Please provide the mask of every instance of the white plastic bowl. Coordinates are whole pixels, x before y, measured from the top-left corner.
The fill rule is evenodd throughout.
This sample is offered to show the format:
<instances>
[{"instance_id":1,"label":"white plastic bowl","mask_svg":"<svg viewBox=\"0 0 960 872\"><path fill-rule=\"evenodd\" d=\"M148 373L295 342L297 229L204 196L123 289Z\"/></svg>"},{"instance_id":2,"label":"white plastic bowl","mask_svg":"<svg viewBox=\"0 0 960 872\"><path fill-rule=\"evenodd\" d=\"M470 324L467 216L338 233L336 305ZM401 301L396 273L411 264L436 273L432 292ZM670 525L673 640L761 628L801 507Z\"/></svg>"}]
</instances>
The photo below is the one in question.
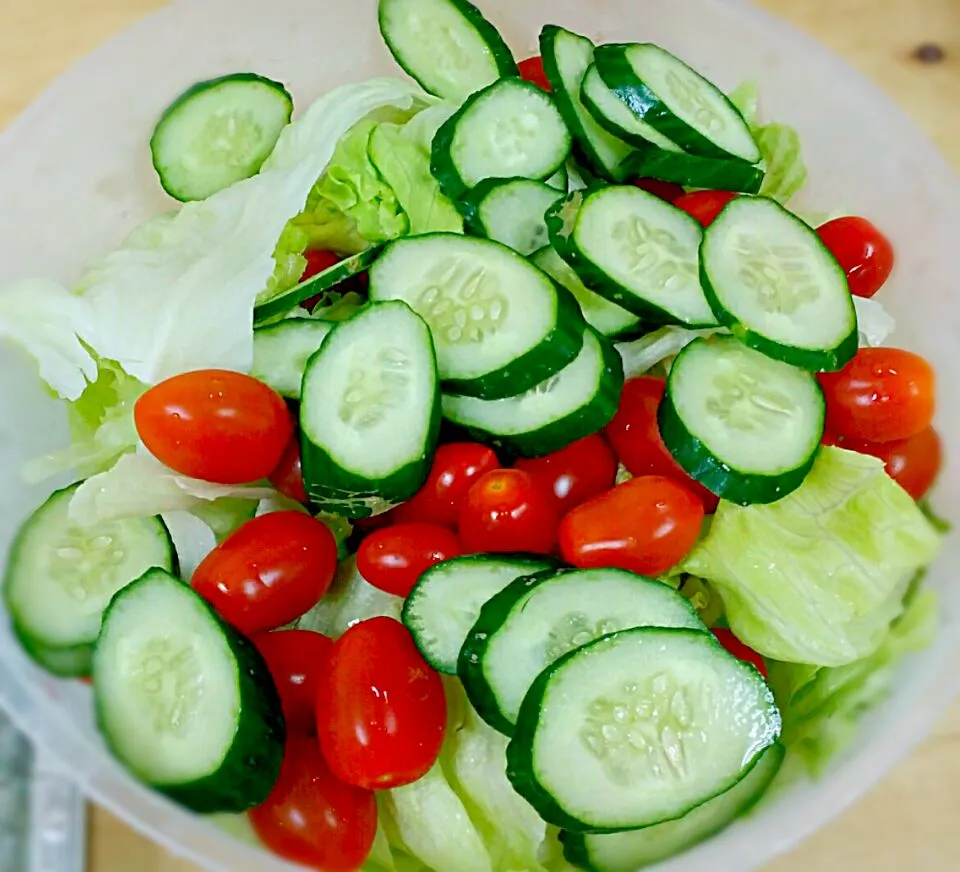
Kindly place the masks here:
<instances>
[{"instance_id":1,"label":"white plastic bowl","mask_svg":"<svg viewBox=\"0 0 960 872\"><path fill-rule=\"evenodd\" d=\"M328 0L179 0L112 41L56 82L0 139L0 201L5 214L0 242L0 281L37 272L71 283L87 257L111 248L140 219L170 206L153 177L146 145L155 119L173 95L198 79L248 68L288 83L301 108L332 85L396 71L378 37L374 0L342 4ZM956 294L955 251L960 235L960 187L947 165L913 125L857 74L810 40L739 0L559 0L550 3L480 0L518 54L535 52L537 32L545 21L556 22L604 41L650 40L664 44L729 89L747 77L759 79L765 113L798 126L812 178L804 203L824 211L839 208L869 216L891 236L897 248L899 266L880 298L898 317L898 343L924 352L940 372L938 425L951 448L960 432L960 295ZM951 538L929 581L942 592L945 625L935 646L903 666L893 698L865 719L859 740L818 783L798 785L713 841L659 868L666 872L743 872L788 849L853 802L923 738L959 687L953 644L960 628L960 589L952 577L960 558L957 539ZM108 756L94 728L88 691L80 684L55 682L26 660L4 621L0 621L0 701L29 736L62 760L90 796L172 851L211 868L231 871L290 868L243 845L136 783ZM40 393L32 365L16 352L1 350L3 416L0 420L0 538L4 554L16 525L47 491L23 486L18 473L23 460L63 444L67 434L60 409ZM935 501L943 514L960 520L960 466L950 457Z\"/></svg>"}]
</instances>

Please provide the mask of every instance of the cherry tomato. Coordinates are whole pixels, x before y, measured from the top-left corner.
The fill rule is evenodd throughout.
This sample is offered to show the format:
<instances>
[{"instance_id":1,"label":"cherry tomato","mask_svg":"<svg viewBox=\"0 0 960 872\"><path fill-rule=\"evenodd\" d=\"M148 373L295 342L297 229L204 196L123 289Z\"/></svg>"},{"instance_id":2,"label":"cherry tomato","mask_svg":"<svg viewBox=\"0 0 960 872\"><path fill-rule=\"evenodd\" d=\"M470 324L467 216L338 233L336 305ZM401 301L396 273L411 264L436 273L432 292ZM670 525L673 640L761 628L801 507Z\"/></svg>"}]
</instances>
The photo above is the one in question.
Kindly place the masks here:
<instances>
[{"instance_id":1,"label":"cherry tomato","mask_svg":"<svg viewBox=\"0 0 960 872\"><path fill-rule=\"evenodd\" d=\"M256 637L253 641L266 662L280 696L288 733L314 734L316 729L315 709L318 679L325 667L333 641L320 633L294 629L269 633Z\"/></svg>"},{"instance_id":2,"label":"cherry tomato","mask_svg":"<svg viewBox=\"0 0 960 872\"><path fill-rule=\"evenodd\" d=\"M767 668L762 656L739 640L729 629L721 628L715 628L711 631L722 646L732 655L740 660L755 666L763 676L767 678Z\"/></svg>"},{"instance_id":3,"label":"cherry tomato","mask_svg":"<svg viewBox=\"0 0 960 872\"><path fill-rule=\"evenodd\" d=\"M277 466L270 475L269 480L279 492L296 501L307 504L308 499L303 482L300 449L300 439L295 434L288 444Z\"/></svg>"},{"instance_id":4,"label":"cherry tomato","mask_svg":"<svg viewBox=\"0 0 960 872\"><path fill-rule=\"evenodd\" d=\"M508 552L552 553L556 546L559 513L551 493L543 487L526 471L519 469L504 469L488 472L476 481L469 491L460 511L459 520L460 539L467 552Z\"/></svg>"},{"instance_id":5,"label":"cherry tomato","mask_svg":"<svg viewBox=\"0 0 960 872\"><path fill-rule=\"evenodd\" d=\"M612 487L616 478L618 464L611 448L600 435L595 434L575 442L555 453L538 458L517 460L515 467L528 473L546 490L554 495L561 515L594 496Z\"/></svg>"},{"instance_id":6,"label":"cherry tomato","mask_svg":"<svg viewBox=\"0 0 960 872\"><path fill-rule=\"evenodd\" d=\"M543 61L541 56L534 56L518 62L518 67L521 78L547 92L551 92L551 86L547 78L544 70Z\"/></svg>"},{"instance_id":7,"label":"cherry tomato","mask_svg":"<svg viewBox=\"0 0 960 872\"><path fill-rule=\"evenodd\" d=\"M690 490L668 478L660 476L643 476L629 480L581 505L565 516L560 526L560 546L564 561L581 568L616 567L651 576L659 575L678 563L691 549L699 534L704 516L703 505Z\"/></svg>"},{"instance_id":8,"label":"cherry tomato","mask_svg":"<svg viewBox=\"0 0 960 872\"><path fill-rule=\"evenodd\" d=\"M373 586L400 597L407 597L421 574L434 565L462 554L463 549L455 533L446 527L422 523L396 524L372 533L361 544L357 553L357 570Z\"/></svg>"},{"instance_id":9,"label":"cherry tomato","mask_svg":"<svg viewBox=\"0 0 960 872\"><path fill-rule=\"evenodd\" d=\"M157 459L181 474L221 484L239 484L265 478L276 468L293 430L291 416L282 397L266 385L244 374L223 370L202 370L177 375L147 390L134 405L134 416L137 432L146 447Z\"/></svg>"},{"instance_id":10,"label":"cherry tomato","mask_svg":"<svg viewBox=\"0 0 960 872\"><path fill-rule=\"evenodd\" d=\"M624 386L618 411L604 431L606 436L620 460L631 474L636 476L657 475L668 477L682 484L699 497L707 514L714 513L720 498L689 477L662 442L657 416L658 409L665 390L665 380L649 376L640 376L628 380Z\"/></svg>"},{"instance_id":11,"label":"cherry tomato","mask_svg":"<svg viewBox=\"0 0 960 872\"><path fill-rule=\"evenodd\" d=\"M337 566L337 547L334 537L322 522L295 510L266 514L248 521L231 534L200 563L191 580L192 587L211 604L228 623L247 635L254 635L284 626L302 615L316 604L331 585Z\"/></svg>"},{"instance_id":12,"label":"cherry tomato","mask_svg":"<svg viewBox=\"0 0 960 872\"><path fill-rule=\"evenodd\" d=\"M846 216L829 221L818 228L817 233L845 271L851 293L856 296L868 298L873 296L886 282L894 266L894 250L889 240L868 220L860 217Z\"/></svg>"},{"instance_id":13,"label":"cherry tomato","mask_svg":"<svg viewBox=\"0 0 960 872\"><path fill-rule=\"evenodd\" d=\"M500 467L500 462L492 449L477 443L447 443L437 449L427 481L413 498L390 512L390 521L396 523L423 522L447 526L454 530L457 526L460 506L473 483L485 473Z\"/></svg>"},{"instance_id":14,"label":"cherry tomato","mask_svg":"<svg viewBox=\"0 0 960 872\"><path fill-rule=\"evenodd\" d=\"M322 757L315 737L291 736L287 742L279 780L265 803L249 812L248 817L257 835L270 850L284 858L324 872L355 872L361 868L370 853L377 832L378 816L375 794L371 791L346 784L336 778Z\"/></svg>"},{"instance_id":15,"label":"cherry tomato","mask_svg":"<svg viewBox=\"0 0 960 872\"><path fill-rule=\"evenodd\" d=\"M302 282L328 269L341 261L341 256L330 251L324 250L307 250L304 254L307 264L300 280Z\"/></svg>"},{"instance_id":16,"label":"cherry tomato","mask_svg":"<svg viewBox=\"0 0 960 872\"><path fill-rule=\"evenodd\" d=\"M634 181L635 186L655 195L669 203L675 203L680 197L684 196L684 188L680 185L651 178L640 178Z\"/></svg>"},{"instance_id":17,"label":"cherry tomato","mask_svg":"<svg viewBox=\"0 0 960 872\"><path fill-rule=\"evenodd\" d=\"M820 373L818 377L826 398L826 427L835 434L846 438L874 442L885 442L908 438L919 433L932 423L935 401L935 374L928 362L914 353L900 349L879 347L860 349L854 358L839 372Z\"/></svg>"},{"instance_id":18,"label":"cherry tomato","mask_svg":"<svg viewBox=\"0 0 960 872\"><path fill-rule=\"evenodd\" d=\"M705 227L710 225L728 203L739 195L733 192L704 190L684 194L675 200L673 204L689 214Z\"/></svg>"},{"instance_id":19,"label":"cherry tomato","mask_svg":"<svg viewBox=\"0 0 960 872\"><path fill-rule=\"evenodd\" d=\"M447 707L441 678L422 658L405 626L391 617L377 617L354 624L333 646L326 674L322 677L317 702L318 735L323 753L335 775L350 784L372 789L389 789L416 781L428 772L438 758L446 727Z\"/></svg>"}]
</instances>

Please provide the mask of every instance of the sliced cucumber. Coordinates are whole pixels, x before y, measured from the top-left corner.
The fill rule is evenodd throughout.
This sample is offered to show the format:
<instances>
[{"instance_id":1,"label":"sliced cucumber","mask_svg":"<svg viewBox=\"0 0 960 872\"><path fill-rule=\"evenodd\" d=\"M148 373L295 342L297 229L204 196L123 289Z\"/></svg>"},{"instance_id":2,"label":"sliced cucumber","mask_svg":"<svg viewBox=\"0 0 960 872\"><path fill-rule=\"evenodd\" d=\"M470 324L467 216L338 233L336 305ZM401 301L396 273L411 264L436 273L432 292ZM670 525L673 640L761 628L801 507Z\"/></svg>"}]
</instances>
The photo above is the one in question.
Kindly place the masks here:
<instances>
[{"instance_id":1,"label":"sliced cucumber","mask_svg":"<svg viewBox=\"0 0 960 872\"><path fill-rule=\"evenodd\" d=\"M595 63L602 80L633 114L684 150L707 157L734 158L751 163L760 162L761 153L744 118L721 90L676 57L655 44L609 44L596 49Z\"/></svg>"},{"instance_id":2,"label":"sliced cucumber","mask_svg":"<svg viewBox=\"0 0 960 872\"><path fill-rule=\"evenodd\" d=\"M252 643L221 621L208 604L187 585L162 570L153 568L114 597L104 615L103 627L93 659L93 689L99 727L113 754L140 780L198 813L242 812L265 801L279 774L285 737L279 697L264 661Z\"/></svg>"},{"instance_id":3,"label":"sliced cucumber","mask_svg":"<svg viewBox=\"0 0 960 872\"><path fill-rule=\"evenodd\" d=\"M692 605L671 586L621 569L551 570L514 581L485 604L462 646L457 670L471 703L485 721L506 735L512 735L523 699L538 675L565 654L614 631L644 626L677 627L705 630Z\"/></svg>"},{"instance_id":4,"label":"sliced cucumber","mask_svg":"<svg viewBox=\"0 0 960 872\"><path fill-rule=\"evenodd\" d=\"M266 327L256 328L254 332L253 359L250 375L270 386L282 396L296 400L300 398L302 377L309 359L319 348L326 336L334 326L334 322L310 318L291 318Z\"/></svg>"},{"instance_id":5,"label":"sliced cucumber","mask_svg":"<svg viewBox=\"0 0 960 872\"><path fill-rule=\"evenodd\" d=\"M616 412L623 383L622 360L610 342L590 328L586 328L580 355L566 367L537 386L516 396L498 400L488 400L445 394L442 400L443 414L451 422L466 429L474 437L511 453L532 457L549 454L602 429Z\"/></svg>"},{"instance_id":6,"label":"sliced cucumber","mask_svg":"<svg viewBox=\"0 0 960 872\"><path fill-rule=\"evenodd\" d=\"M563 196L557 189L545 183L527 179L488 179L476 186L464 196L462 201L467 229L476 235L487 237L508 246L523 255L528 255L547 244L548 238L544 215L547 209Z\"/></svg>"},{"instance_id":7,"label":"sliced cucumber","mask_svg":"<svg viewBox=\"0 0 960 872\"><path fill-rule=\"evenodd\" d=\"M381 251L381 246L374 246L348 258L311 277L290 289L257 304L254 310L254 326L261 326L292 311L308 300L346 281L363 272L374 263Z\"/></svg>"},{"instance_id":8,"label":"sliced cucumber","mask_svg":"<svg viewBox=\"0 0 960 872\"><path fill-rule=\"evenodd\" d=\"M702 290L699 273L699 249L703 234L701 225L691 216L654 195L633 186L612 186L571 194L547 212L547 221L551 242L561 256L570 264L587 287L644 319L659 323L675 323L691 327L715 326L717 322Z\"/></svg>"},{"instance_id":9,"label":"sliced cucumber","mask_svg":"<svg viewBox=\"0 0 960 872\"><path fill-rule=\"evenodd\" d=\"M564 194L568 191L569 179L567 164L564 164L556 173L545 181L546 184L556 189Z\"/></svg>"},{"instance_id":10,"label":"sliced cucumber","mask_svg":"<svg viewBox=\"0 0 960 872\"><path fill-rule=\"evenodd\" d=\"M613 633L567 654L539 675L523 701L514 736L507 749L508 776L517 791L529 801L547 822L575 832L618 832L673 820L733 786L748 773L761 753L778 739L781 723L772 694L758 671L727 653L711 634L689 629L640 628Z\"/></svg>"},{"instance_id":11,"label":"sliced cucumber","mask_svg":"<svg viewBox=\"0 0 960 872\"><path fill-rule=\"evenodd\" d=\"M530 259L539 268L548 274L559 284L571 292L579 304L586 322L604 336L618 338L629 335L639 329L640 321L639 317L585 287L573 269L556 251L550 244L531 255Z\"/></svg>"},{"instance_id":12,"label":"sliced cucumber","mask_svg":"<svg viewBox=\"0 0 960 872\"><path fill-rule=\"evenodd\" d=\"M93 646L100 631L102 615L113 595L155 565L175 573L177 566L173 543L160 517L133 518L82 526L71 521L68 512L70 502L79 487L79 483L53 493L21 526L13 542L3 580L3 596L16 633L28 654L46 670L61 676L83 676L89 674Z\"/></svg>"},{"instance_id":13,"label":"sliced cucumber","mask_svg":"<svg viewBox=\"0 0 960 872\"><path fill-rule=\"evenodd\" d=\"M692 477L714 493L731 502L745 505L777 501L800 486L813 464L824 432L825 404L822 392L813 374L767 357L728 336L695 339L680 352L671 368L663 401L658 413L661 436L670 453Z\"/></svg>"},{"instance_id":14,"label":"sliced cucumber","mask_svg":"<svg viewBox=\"0 0 960 872\"><path fill-rule=\"evenodd\" d=\"M762 196L732 199L705 233L701 251L701 277L707 298L719 321L747 344L772 357L813 371L841 369L857 353L859 333L856 312L843 269L812 228L773 200Z\"/></svg>"},{"instance_id":15,"label":"sliced cucumber","mask_svg":"<svg viewBox=\"0 0 960 872\"><path fill-rule=\"evenodd\" d=\"M379 0L379 24L382 37L398 64L428 92L443 99L458 102L503 76L517 75L517 67L511 52L495 27L468 0Z\"/></svg>"},{"instance_id":16,"label":"sliced cucumber","mask_svg":"<svg viewBox=\"0 0 960 872\"><path fill-rule=\"evenodd\" d=\"M431 170L447 197L457 200L468 190L487 178L523 178L542 180L553 176L569 157L572 137L550 96L534 85L517 78L504 78L473 94L454 115L439 128L432 143Z\"/></svg>"},{"instance_id":17,"label":"sliced cucumber","mask_svg":"<svg viewBox=\"0 0 960 872\"><path fill-rule=\"evenodd\" d=\"M624 170L628 177L658 179L687 187L753 193L759 192L766 174L761 166L736 159L714 158L675 152L651 147L643 151L637 151L625 160Z\"/></svg>"},{"instance_id":18,"label":"sliced cucumber","mask_svg":"<svg viewBox=\"0 0 960 872\"><path fill-rule=\"evenodd\" d=\"M302 469L305 488L310 500L324 510L350 518L367 517L411 497L423 483L428 473L439 430L439 392L433 343L427 325L402 301L373 304L334 327L307 365L303 381L300 415Z\"/></svg>"},{"instance_id":19,"label":"sliced cucumber","mask_svg":"<svg viewBox=\"0 0 960 872\"><path fill-rule=\"evenodd\" d=\"M542 29L539 40L545 73L550 83L556 104L575 140L579 150L596 173L609 181L622 182L626 179L621 168L623 161L632 150L631 146L615 137L601 127L585 108L581 100L581 90L585 75L594 58L594 45L589 39L560 27L548 25Z\"/></svg>"},{"instance_id":20,"label":"sliced cucumber","mask_svg":"<svg viewBox=\"0 0 960 872\"><path fill-rule=\"evenodd\" d=\"M532 388L573 361L582 348L584 321L574 299L517 253L496 242L443 233L404 238L391 243L370 272L370 298L375 301L397 299L405 301L427 322L434 336L440 374L448 391L490 399L508 397Z\"/></svg>"},{"instance_id":21,"label":"sliced cucumber","mask_svg":"<svg viewBox=\"0 0 960 872\"><path fill-rule=\"evenodd\" d=\"M632 872L690 849L723 829L734 820L747 812L760 800L781 767L785 753L784 746L778 743L767 748L747 775L730 789L689 812L681 818L633 831L606 835L589 835L561 832L565 858L573 865L596 872Z\"/></svg>"},{"instance_id":22,"label":"sliced cucumber","mask_svg":"<svg viewBox=\"0 0 960 872\"><path fill-rule=\"evenodd\" d=\"M153 163L164 190L178 201L202 200L235 183L257 174L276 144L282 131L290 121L293 109L292 97L282 84L252 73L238 73L196 84L179 97L163 114L153 133L150 144Z\"/></svg>"},{"instance_id":23,"label":"sliced cucumber","mask_svg":"<svg viewBox=\"0 0 960 872\"><path fill-rule=\"evenodd\" d=\"M460 650L484 603L516 579L555 567L556 563L550 558L519 555L468 555L448 560L434 566L421 575L404 605L402 619L427 662L440 672L455 675Z\"/></svg>"}]
</instances>

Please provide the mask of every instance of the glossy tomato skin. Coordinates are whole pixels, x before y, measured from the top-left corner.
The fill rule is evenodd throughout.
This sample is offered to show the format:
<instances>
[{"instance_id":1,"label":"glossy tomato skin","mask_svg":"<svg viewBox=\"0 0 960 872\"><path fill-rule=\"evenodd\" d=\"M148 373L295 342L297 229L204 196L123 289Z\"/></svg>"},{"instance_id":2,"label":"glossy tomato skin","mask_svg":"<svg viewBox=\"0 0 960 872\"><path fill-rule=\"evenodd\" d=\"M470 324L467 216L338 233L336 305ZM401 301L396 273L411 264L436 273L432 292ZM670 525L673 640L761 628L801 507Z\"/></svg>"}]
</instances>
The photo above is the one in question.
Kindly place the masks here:
<instances>
[{"instance_id":1,"label":"glossy tomato skin","mask_svg":"<svg viewBox=\"0 0 960 872\"><path fill-rule=\"evenodd\" d=\"M308 500L303 481L299 437L295 434L289 442L277 466L270 475L269 480L278 491L293 500L306 504Z\"/></svg>"},{"instance_id":2,"label":"glossy tomato skin","mask_svg":"<svg viewBox=\"0 0 960 872\"><path fill-rule=\"evenodd\" d=\"M422 573L434 565L462 554L463 550L457 535L448 528L440 525L420 523L395 524L374 532L362 541L357 552L357 570L371 585L399 597L407 597Z\"/></svg>"},{"instance_id":3,"label":"glossy tomato skin","mask_svg":"<svg viewBox=\"0 0 960 872\"><path fill-rule=\"evenodd\" d=\"M542 57L538 55L523 60L518 63L518 67L521 78L547 92L551 92L551 86L545 74Z\"/></svg>"},{"instance_id":4,"label":"glossy tomato skin","mask_svg":"<svg viewBox=\"0 0 960 872\"><path fill-rule=\"evenodd\" d=\"M467 553L491 552L500 553L523 552L549 554L555 550L560 516L553 495L523 469L504 469L489 472L476 481L470 489L460 511L459 522L460 539Z\"/></svg>"},{"instance_id":5,"label":"glossy tomato skin","mask_svg":"<svg viewBox=\"0 0 960 872\"><path fill-rule=\"evenodd\" d=\"M315 737L295 735L288 738L283 763L278 781L266 802L248 813L249 820L258 836L269 849L283 858L323 872L355 872L361 868L370 853L377 832L378 814L375 794L371 791L346 784L336 778L323 758Z\"/></svg>"},{"instance_id":6,"label":"glossy tomato skin","mask_svg":"<svg viewBox=\"0 0 960 872\"><path fill-rule=\"evenodd\" d=\"M293 733L310 735L316 732L315 706L319 679L325 667L334 642L328 637L312 631L292 629L263 634L256 637L253 641L266 662L280 696L288 735Z\"/></svg>"},{"instance_id":7,"label":"glossy tomato skin","mask_svg":"<svg viewBox=\"0 0 960 872\"><path fill-rule=\"evenodd\" d=\"M687 193L676 199L674 205L694 217L702 226L706 227L710 225L728 203L739 195L735 192L723 191L710 191L706 190Z\"/></svg>"},{"instance_id":8,"label":"glossy tomato skin","mask_svg":"<svg viewBox=\"0 0 960 872\"><path fill-rule=\"evenodd\" d=\"M690 477L675 460L664 444L660 434L657 412L665 391L666 382L662 379L644 375L627 380L622 393L618 410L604 432L619 459L633 476L658 475L670 478L685 486L699 498L708 514L715 512L720 499Z\"/></svg>"},{"instance_id":9,"label":"glossy tomato skin","mask_svg":"<svg viewBox=\"0 0 960 872\"><path fill-rule=\"evenodd\" d=\"M895 259L893 246L884 234L864 217L845 216L827 222L818 228L817 233L845 271L851 293L856 296L867 298L872 297L885 283L893 270Z\"/></svg>"},{"instance_id":10,"label":"glossy tomato skin","mask_svg":"<svg viewBox=\"0 0 960 872\"><path fill-rule=\"evenodd\" d=\"M675 203L680 197L684 196L684 189L682 186L672 183L650 178L640 178L634 181L635 186L655 195L669 203Z\"/></svg>"},{"instance_id":11,"label":"glossy tomato skin","mask_svg":"<svg viewBox=\"0 0 960 872\"><path fill-rule=\"evenodd\" d=\"M389 512L391 522L396 523L422 522L443 525L456 530L460 507L473 483L485 473L501 466L495 451L478 443L446 443L438 447L426 483L411 499Z\"/></svg>"},{"instance_id":12,"label":"glossy tomato skin","mask_svg":"<svg viewBox=\"0 0 960 872\"><path fill-rule=\"evenodd\" d=\"M307 263L299 281L303 282L339 263L342 259L340 255L327 250L311 249L303 253ZM311 312L325 294L321 293L302 302L301 307Z\"/></svg>"},{"instance_id":13,"label":"glossy tomato skin","mask_svg":"<svg viewBox=\"0 0 960 872\"><path fill-rule=\"evenodd\" d=\"M851 439L872 442L884 442L910 438L931 425L935 404L935 375L929 363L918 355L900 348L861 348L854 357L840 372L820 373L818 377L826 399L826 428L836 435Z\"/></svg>"},{"instance_id":14,"label":"glossy tomato skin","mask_svg":"<svg viewBox=\"0 0 960 872\"><path fill-rule=\"evenodd\" d=\"M766 678L768 673L766 665L762 656L739 640L728 628L715 628L711 631L721 645L731 654L738 659L752 665Z\"/></svg>"},{"instance_id":15,"label":"glossy tomato skin","mask_svg":"<svg viewBox=\"0 0 960 872\"><path fill-rule=\"evenodd\" d=\"M337 546L334 537L324 524L308 515L294 510L266 514L248 521L230 535L202 561L193 574L191 585L231 625L247 636L251 636L284 626L302 615L316 604L331 585L337 566Z\"/></svg>"},{"instance_id":16,"label":"glossy tomato skin","mask_svg":"<svg viewBox=\"0 0 960 872\"><path fill-rule=\"evenodd\" d=\"M241 484L265 478L275 469L293 432L291 416L282 397L266 385L244 374L223 370L199 370L175 376L148 389L135 403L134 416L137 432L146 447L157 459L181 474L221 484Z\"/></svg>"},{"instance_id":17,"label":"glossy tomato skin","mask_svg":"<svg viewBox=\"0 0 960 872\"><path fill-rule=\"evenodd\" d=\"M439 756L446 726L447 708L441 677L422 658L405 626L391 617L377 617L354 624L334 645L317 699L317 723L321 749L333 772L343 781L367 789L389 789L416 781L428 772Z\"/></svg>"},{"instance_id":18,"label":"glossy tomato skin","mask_svg":"<svg viewBox=\"0 0 960 872\"><path fill-rule=\"evenodd\" d=\"M517 460L515 468L527 472L543 488L554 495L560 516L578 505L613 486L616 478L618 463L610 446L600 435L595 434L577 441L555 453L538 458Z\"/></svg>"},{"instance_id":19,"label":"glossy tomato skin","mask_svg":"<svg viewBox=\"0 0 960 872\"><path fill-rule=\"evenodd\" d=\"M670 479L660 476L644 476L631 479L579 506L564 517L560 529L560 547L564 561L580 568L616 567L651 576L661 575L682 560L691 549L699 534L704 516L702 503L690 490Z\"/></svg>"}]
</instances>

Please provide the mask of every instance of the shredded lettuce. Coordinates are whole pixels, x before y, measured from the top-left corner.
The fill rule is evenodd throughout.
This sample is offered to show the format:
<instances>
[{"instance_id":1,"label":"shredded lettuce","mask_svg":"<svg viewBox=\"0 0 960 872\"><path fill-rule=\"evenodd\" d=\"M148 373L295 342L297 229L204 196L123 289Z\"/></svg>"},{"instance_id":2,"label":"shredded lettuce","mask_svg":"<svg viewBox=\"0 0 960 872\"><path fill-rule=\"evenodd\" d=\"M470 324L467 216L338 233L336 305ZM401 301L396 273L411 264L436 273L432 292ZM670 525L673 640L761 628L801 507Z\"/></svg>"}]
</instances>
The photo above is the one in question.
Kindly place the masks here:
<instances>
[{"instance_id":1,"label":"shredded lettuce","mask_svg":"<svg viewBox=\"0 0 960 872\"><path fill-rule=\"evenodd\" d=\"M722 500L708 532L681 565L681 570L705 579L720 592L730 627L741 640L768 658L820 666L840 666L870 655L880 644L891 621L901 612L904 591L914 573L934 559L942 539L908 494L885 474L882 460L829 446L821 449L810 473L801 488L775 503L742 507Z\"/></svg>"},{"instance_id":2,"label":"shredded lettuce","mask_svg":"<svg viewBox=\"0 0 960 872\"><path fill-rule=\"evenodd\" d=\"M872 298L865 298L854 296L853 301L856 310L860 340L860 347L874 347L882 345L895 329L895 320L879 302Z\"/></svg>"},{"instance_id":3,"label":"shredded lettuce","mask_svg":"<svg viewBox=\"0 0 960 872\"><path fill-rule=\"evenodd\" d=\"M200 562L217 546L217 539L212 528L196 515L186 511L172 511L160 515L170 534L179 566L180 577L185 581L189 581Z\"/></svg>"},{"instance_id":4,"label":"shredded lettuce","mask_svg":"<svg viewBox=\"0 0 960 872\"><path fill-rule=\"evenodd\" d=\"M666 326L653 331L635 340L619 343L615 346L622 359L625 378L631 378L646 373L676 356L687 345L698 337L711 335L718 332L727 332L719 328L713 328L694 330L677 326Z\"/></svg>"},{"instance_id":5,"label":"shredded lettuce","mask_svg":"<svg viewBox=\"0 0 960 872\"><path fill-rule=\"evenodd\" d=\"M232 497L222 497L209 501L199 502L189 510L211 528L218 543L222 541L236 529L254 517L260 503L255 499Z\"/></svg>"}]
</instances>

